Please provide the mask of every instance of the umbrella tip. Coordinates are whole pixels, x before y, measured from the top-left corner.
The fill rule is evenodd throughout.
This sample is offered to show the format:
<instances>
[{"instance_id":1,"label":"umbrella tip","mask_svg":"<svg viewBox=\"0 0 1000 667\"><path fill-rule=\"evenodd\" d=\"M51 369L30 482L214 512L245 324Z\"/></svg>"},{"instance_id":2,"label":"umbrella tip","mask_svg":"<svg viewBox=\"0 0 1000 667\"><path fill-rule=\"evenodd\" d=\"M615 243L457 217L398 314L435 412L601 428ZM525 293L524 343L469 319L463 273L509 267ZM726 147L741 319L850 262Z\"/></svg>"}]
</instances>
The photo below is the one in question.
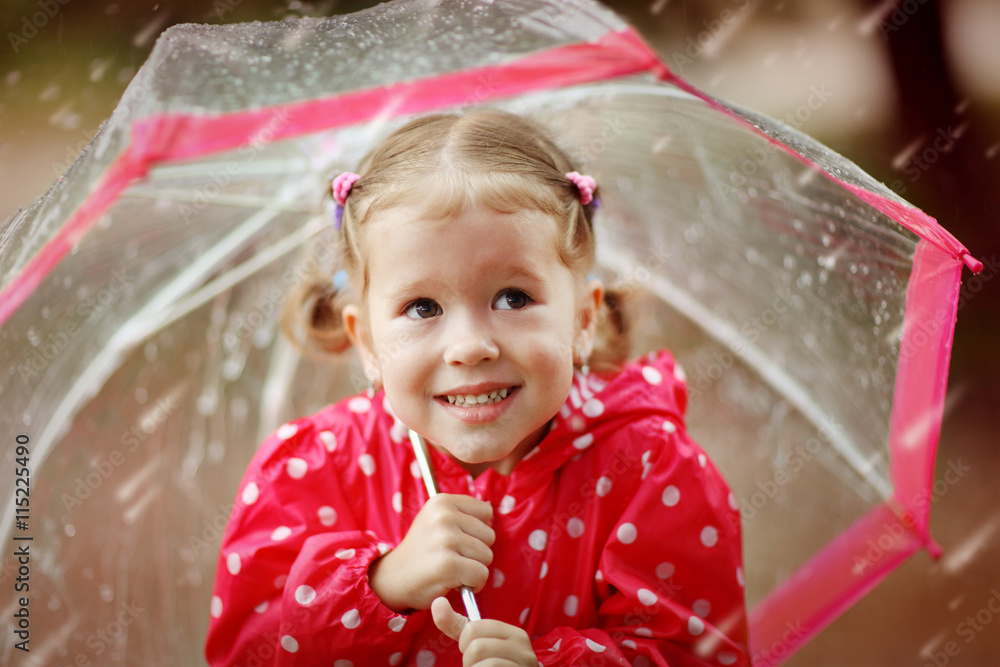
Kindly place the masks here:
<instances>
[{"instance_id":1,"label":"umbrella tip","mask_svg":"<svg viewBox=\"0 0 1000 667\"><path fill-rule=\"evenodd\" d=\"M978 274L983 268L983 262L973 257L968 252L964 252L961 257L963 261L973 273Z\"/></svg>"}]
</instances>

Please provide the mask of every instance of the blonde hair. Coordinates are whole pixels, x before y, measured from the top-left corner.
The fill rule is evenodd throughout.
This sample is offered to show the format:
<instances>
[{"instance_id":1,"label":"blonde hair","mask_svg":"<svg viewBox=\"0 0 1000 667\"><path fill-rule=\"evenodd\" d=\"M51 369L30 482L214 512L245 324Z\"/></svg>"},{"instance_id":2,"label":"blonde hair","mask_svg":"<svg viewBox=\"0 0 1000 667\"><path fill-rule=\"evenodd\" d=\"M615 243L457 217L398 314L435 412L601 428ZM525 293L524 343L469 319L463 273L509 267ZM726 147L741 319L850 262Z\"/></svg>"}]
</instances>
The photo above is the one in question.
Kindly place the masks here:
<instances>
[{"instance_id":1,"label":"blonde hair","mask_svg":"<svg viewBox=\"0 0 1000 667\"><path fill-rule=\"evenodd\" d=\"M596 204L582 205L577 188L564 174L576 170L567 156L537 126L514 114L484 109L460 114L435 114L412 120L389 136L364 159L343 210L340 256L353 290L336 289L331 275L314 271L293 289L285 304L282 327L291 340L304 352L339 353L351 345L341 322L341 309L350 302L364 302L370 281L363 251L366 226L381 212L405 203L421 202L423 217L451 220L468 207L484 207L503 213L532 208L558 221L561 231L558 250L562 263L584 276L596 260L592 217ZM629 355L628 331L630 318L626 316L625 292L608 289L598 319L598 334L588 363L597 371L618 370Z\"/></svg>"}]
</instances>

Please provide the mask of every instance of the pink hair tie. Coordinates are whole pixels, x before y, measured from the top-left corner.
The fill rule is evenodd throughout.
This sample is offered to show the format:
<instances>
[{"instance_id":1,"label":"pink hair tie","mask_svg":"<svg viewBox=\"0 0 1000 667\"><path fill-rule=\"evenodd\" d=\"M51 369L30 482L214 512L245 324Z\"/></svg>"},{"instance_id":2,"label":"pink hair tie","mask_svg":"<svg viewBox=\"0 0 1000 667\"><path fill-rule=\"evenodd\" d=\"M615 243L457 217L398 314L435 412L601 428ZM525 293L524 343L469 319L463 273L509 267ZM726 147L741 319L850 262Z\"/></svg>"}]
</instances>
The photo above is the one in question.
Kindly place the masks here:
<instances>
[{"instance_id":1,"label":"pink hair tie","mask_svg":"<svg viewBox=\"0 0 1000 667\"><path fill-rule=\"evenodd\" d=\"M566 174L566 177L575 184L580 194L581 203L586 206L593 201L593 193L596 187L596 183L595 179L587 175L582 175L575 171Z\"/></svg>"},{"instance_id":2,"label":"pink hair tie","mask_svg":"<svg viewBox=\"0 0 1000 667\"><path fill-rule=\"evenodd\" d=\"M337 204L342 207L345 205L347 196L349 195L355 183L360 179L359 175L352 172L344 172L333 180L332 185L333 197Z\"/></svg>"}]
</instances>

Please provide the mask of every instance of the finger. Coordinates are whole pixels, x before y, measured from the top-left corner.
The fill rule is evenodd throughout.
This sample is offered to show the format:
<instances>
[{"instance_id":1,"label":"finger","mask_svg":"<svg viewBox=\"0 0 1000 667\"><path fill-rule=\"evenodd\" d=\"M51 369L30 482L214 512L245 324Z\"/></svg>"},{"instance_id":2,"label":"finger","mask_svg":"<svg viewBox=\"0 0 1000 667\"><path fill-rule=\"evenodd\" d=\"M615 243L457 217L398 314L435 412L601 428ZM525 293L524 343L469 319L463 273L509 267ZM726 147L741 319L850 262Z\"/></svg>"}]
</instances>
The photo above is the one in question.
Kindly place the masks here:
<instances>
[{"instance_id":1,"label":"finger","mask_svg":"<svg viewBox=\"0 0 1000 667\"><path fill-rule=\"evenodd\" d=\"M476 518L488 525L492 525L493 515L493 508L491 504L485 501L468 496L455 494L451 496L454 507L460 511Z\"/></svg>"},{"instance_id":2,"label":"finger","mask_svg":"<svg viewBox=\"0 0 1000 667\"><path fill-rule=\"evenodd\" d=\"M517 661L530 661L534 654L529 637L523 629L498 621L489 619L467 623L459 639L459 648L466 660L473 664L491 657L504 658Z\"/></svg>"},{"instance_id":3,"label":"finger","mask_svg":"<svg viewBox=\"0 0 1000 667\"><path fill-rule=\"evenodd\" d=\"M433 621L440 631L454 640L459 640L465 627L470 623L466 617L454 611L449 601L443 597L438 597L432 603L431 608Z\"/></svg>"},{"instance_id":4,"label":"finger","mask_svg":"<svg viewBox=\"0 0 1000 667\"><path fill-rule=\"evenodd\" d=\"M466 534L477 539L486 545L491 546L495 541L495 532L488 524L473 516L465 514L458 514L456 520L458 527Z\"/></svg>"}]
</instances>

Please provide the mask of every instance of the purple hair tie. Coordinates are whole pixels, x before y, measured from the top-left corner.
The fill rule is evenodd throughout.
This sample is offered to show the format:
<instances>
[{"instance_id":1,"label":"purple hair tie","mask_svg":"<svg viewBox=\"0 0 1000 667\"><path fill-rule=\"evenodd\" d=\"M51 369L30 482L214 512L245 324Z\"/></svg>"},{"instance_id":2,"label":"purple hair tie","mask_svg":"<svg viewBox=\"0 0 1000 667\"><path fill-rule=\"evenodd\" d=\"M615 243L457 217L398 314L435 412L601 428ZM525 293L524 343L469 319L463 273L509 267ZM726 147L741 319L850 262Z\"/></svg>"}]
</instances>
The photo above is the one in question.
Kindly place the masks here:
<instances>
[{"instance_id":1,"label":"purple hair tie","mask_svg":"<svg viewBox=\"0 0 1000 667\"><path fill-rule=\"evenodd\" d=\"M593 194L596 187L596 182L593 177L586 175L582 175L575 171L566 174L567 178L574 183L579 191L582 205L587 205L593 201Z\"/></svg>"}]
</instances>

